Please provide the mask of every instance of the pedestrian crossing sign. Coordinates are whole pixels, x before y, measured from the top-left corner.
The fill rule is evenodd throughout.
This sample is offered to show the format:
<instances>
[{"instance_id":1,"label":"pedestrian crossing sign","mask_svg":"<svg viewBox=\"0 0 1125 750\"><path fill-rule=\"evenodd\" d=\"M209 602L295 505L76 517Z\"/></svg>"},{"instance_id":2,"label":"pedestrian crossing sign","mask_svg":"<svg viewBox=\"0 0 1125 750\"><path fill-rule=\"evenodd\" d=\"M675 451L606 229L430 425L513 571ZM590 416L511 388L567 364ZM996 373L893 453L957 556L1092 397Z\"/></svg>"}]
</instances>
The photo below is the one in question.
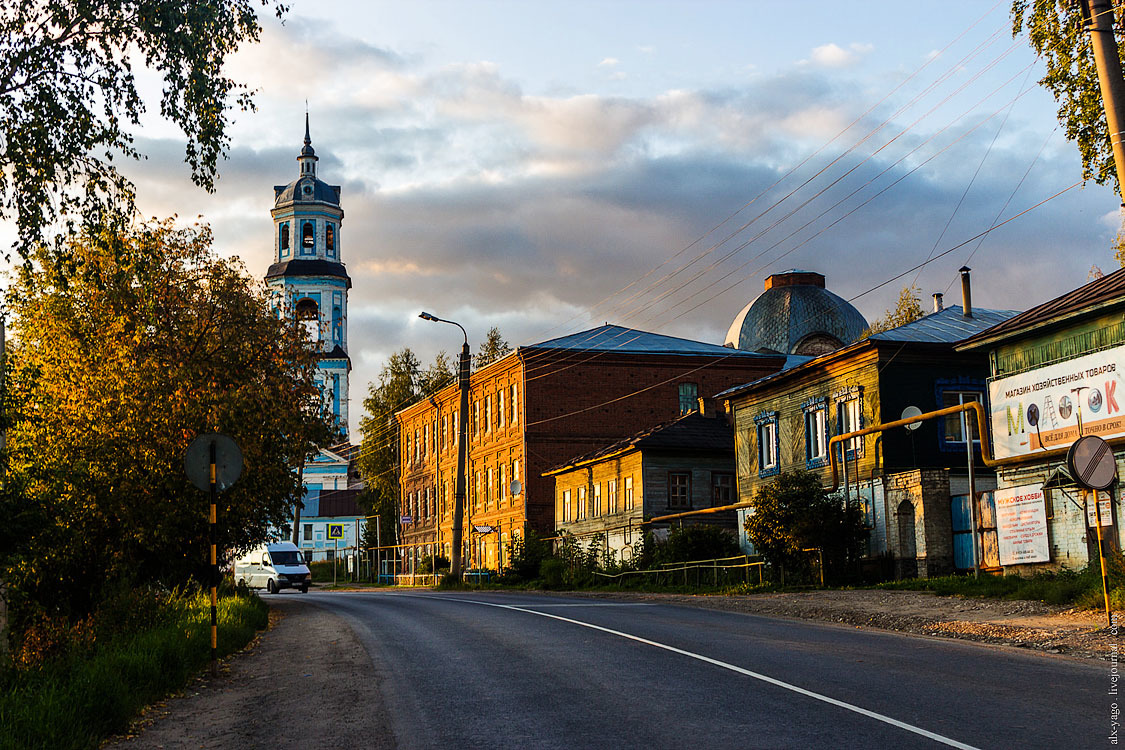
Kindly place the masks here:
<instances>
[{"instance_id":1,"label":"pedestrian crossing sign","mask_svg":"<svg viewBox=\"0 0 1125 750\"><path fill-rule=\"evenodd\" d=\"M331 523L327 525L327 538L330 540L342 540L344 537L344 524L340 523Z\"/></svg>"}]
</instances>

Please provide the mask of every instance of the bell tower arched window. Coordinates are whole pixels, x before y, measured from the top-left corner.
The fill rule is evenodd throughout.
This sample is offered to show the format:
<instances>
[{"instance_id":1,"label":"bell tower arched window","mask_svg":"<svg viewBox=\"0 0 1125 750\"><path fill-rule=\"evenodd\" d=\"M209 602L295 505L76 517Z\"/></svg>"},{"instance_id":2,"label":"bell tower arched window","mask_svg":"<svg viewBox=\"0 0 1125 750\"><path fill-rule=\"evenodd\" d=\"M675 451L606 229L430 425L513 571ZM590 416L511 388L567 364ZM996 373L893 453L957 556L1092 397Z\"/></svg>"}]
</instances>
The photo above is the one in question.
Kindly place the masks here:
<instances>
[{"instance_id":1,"label":"bell tower arched window","mask_svg":"<svg viewBox=\"0 0 1125 750\"><path fill-rule=\"evenodd\" d=\"M327 254L330 256L334 256L335 252L335 233L334 224L328 223L325 228L326 246Z\"/></svg>"},{"instance_id":2,"label":"bell tower arched window","mask_svg":"<svg viewBox=\"0 0 1125 750\"><path fill-rule=\"evenodd\" d=\"M305 297L298 301L296 308L296 315L297 319L304 328L310 341L318 343L320 339L319 335L320 329L319 322L319 311L317 303L313 299Z\"/></svg>"},{"instance_id":3,"label":"bell tower arched window","mask_svg":"<svg viewBox=\"0 0 1125 750\"><path fill-rule=\"evenodd\" d=\"M313 252L314 245L315 241L314 236L314 227L313 222L309 221L303 223L302 230L302 254L309 254Z\"/></svg>"},{"instance_id":4,"label":"bell tower arched window","mask_svg":"<svg viewBox=\"0 0 1125 750\"><path fill-rule=\"evenodd\" d=\"M281 257L285 257L289 254L290 244L290 228L288 222L285 222L280 225L279 236L279 245Z\"/></svg>"}]
</instances>

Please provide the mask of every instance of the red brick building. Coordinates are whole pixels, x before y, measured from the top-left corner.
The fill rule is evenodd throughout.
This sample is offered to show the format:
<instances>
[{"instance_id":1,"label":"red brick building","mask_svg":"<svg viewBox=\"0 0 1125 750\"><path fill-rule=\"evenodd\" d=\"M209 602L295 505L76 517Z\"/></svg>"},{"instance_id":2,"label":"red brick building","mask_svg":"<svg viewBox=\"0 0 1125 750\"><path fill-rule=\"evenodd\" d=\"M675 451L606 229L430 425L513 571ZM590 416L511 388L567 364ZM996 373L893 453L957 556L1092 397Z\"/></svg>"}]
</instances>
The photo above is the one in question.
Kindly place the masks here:
<instances>
[{"instance_id":1,"label":"red brick building","mask_svg":"<svg viewBox=\"0 0 1125 750\"><path fill-rule=\"evenodd\" d=\"M610 325L605 326L521 348L473 374L470 385L469 444L464 535L468 567L502 568L512 534L523 535L528 528L547 533L554 531L554 480L542 473L573 458L695 409L700 399L780 370L786 357L744 351ZM450 557L457 449L458 387L454 385L399 412L401 516L411 519L401 526L408 562L435 553ZM522 484L518 497L509 492L514 479Z\"/></svg>"}]
</instances>

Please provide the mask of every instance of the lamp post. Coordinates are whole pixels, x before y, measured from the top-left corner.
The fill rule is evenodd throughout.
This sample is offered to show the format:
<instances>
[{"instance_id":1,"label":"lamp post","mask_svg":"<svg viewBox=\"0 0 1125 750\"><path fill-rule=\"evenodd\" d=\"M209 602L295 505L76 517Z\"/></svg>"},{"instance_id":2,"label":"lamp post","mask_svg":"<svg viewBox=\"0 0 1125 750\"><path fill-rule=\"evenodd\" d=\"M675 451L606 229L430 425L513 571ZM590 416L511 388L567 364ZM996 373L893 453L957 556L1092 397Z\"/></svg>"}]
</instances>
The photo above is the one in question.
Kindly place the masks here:
<instances>
[{"instance_id":1,"label":"lamp post","mask_svg":"<svg viewBox=\"0 0 1125 750\"><path fill-rule=\"evenodd\" d=\"M456 580L460 580L462 569L463 522L466 490L466 472L468 445L468 426L470 367L470 350L466 330L458 323L440 318L423 311L418 317L431 322L440 322L457 326L465 336L459 363L459 379L460 405L459 409L457 470L455 487L452 532L451 574Z\"/></svg>"}]
</instances>

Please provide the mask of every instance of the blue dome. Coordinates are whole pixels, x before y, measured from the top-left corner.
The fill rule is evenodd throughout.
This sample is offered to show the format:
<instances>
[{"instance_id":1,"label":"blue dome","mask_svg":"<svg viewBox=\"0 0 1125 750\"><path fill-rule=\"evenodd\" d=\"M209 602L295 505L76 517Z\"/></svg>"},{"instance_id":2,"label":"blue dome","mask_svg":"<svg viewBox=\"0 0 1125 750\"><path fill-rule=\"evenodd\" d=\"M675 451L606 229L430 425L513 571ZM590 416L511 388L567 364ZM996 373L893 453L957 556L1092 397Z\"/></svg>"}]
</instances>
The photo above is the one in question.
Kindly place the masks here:
<instances>
[{"instance_id":1,"label":"blue dome","mask_svg":"<svg viewBox=\"0 0 1125 750\"><path fill-rule=\"evenodd\" d=\"M793 270L768 277L765 291L743 309L729 328L725 343L737 349L817 356L845 346L857 340L869 324L857 309L841 297L825 289L823 275L813 272Z\"/></svg>"},{"instance_id":2,"label":"blue dome","mask_svg":"<svg viewBox=\"0 0 1125 750\"><path fill-rule=\"evenodd\" d=\"M283 187L275 187L275 208L291 202L306 203L320 202L340 206L339 186L332 186L311 175L306 175Z\"/></svg>"}]
</instances>

